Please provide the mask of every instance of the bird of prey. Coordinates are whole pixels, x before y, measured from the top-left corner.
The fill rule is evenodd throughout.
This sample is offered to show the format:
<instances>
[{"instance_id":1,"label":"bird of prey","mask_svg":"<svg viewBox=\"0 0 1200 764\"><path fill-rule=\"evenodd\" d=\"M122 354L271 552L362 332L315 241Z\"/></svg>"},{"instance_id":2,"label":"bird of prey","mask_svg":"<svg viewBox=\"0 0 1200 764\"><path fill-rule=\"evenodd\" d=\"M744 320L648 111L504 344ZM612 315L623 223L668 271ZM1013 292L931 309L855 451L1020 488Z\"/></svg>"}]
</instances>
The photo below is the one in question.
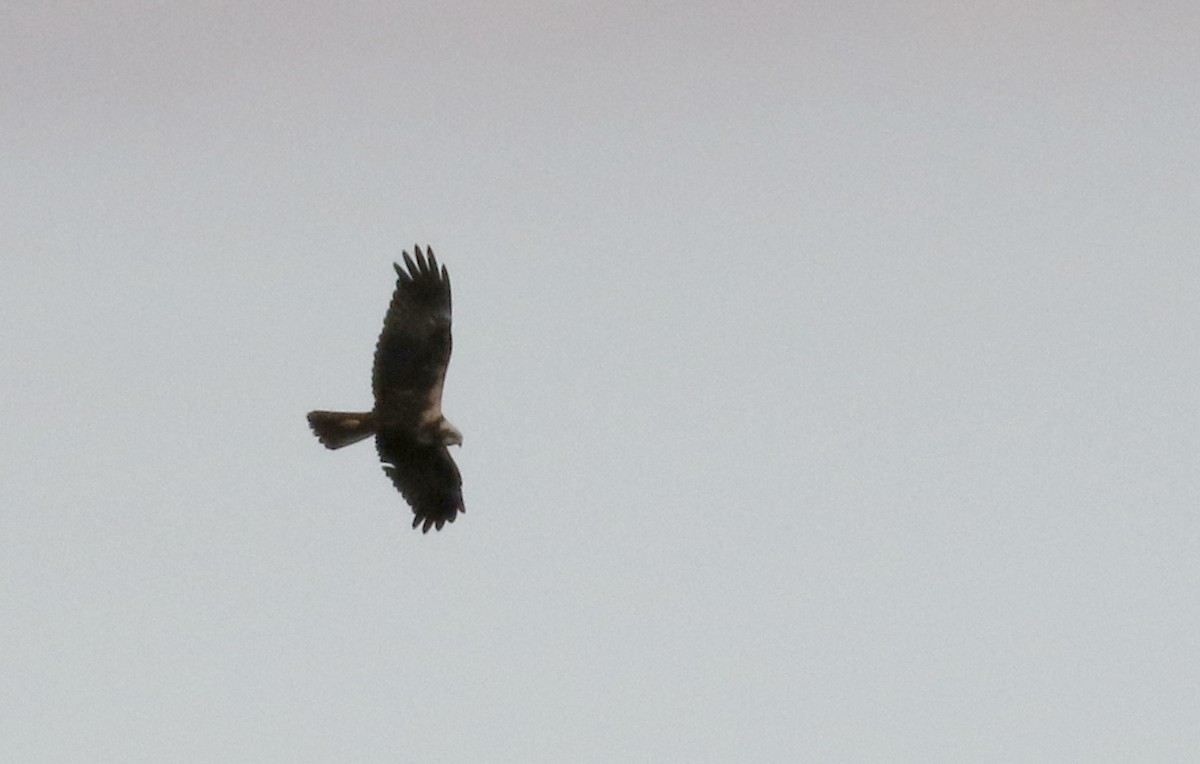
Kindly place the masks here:
<instances>
[{"instance_id":1,"label":"bird of prey","mask_svg":"<svg viewBox=\"0 0 1200 764\"><path fill-rule=\"evenodd\" d=\"M307 415L309 425L322 444L334 450L374 435L383 469L415 513L413 528L421 524L423 533L455 520L457 513L465 511L461 489L461 475L447 447L462 444L462 434L441 414L442 391L451 351L451 290L446 266L439 267L432 250L414 247L414 256L403 253L406 269L395 263L397 283L375 351L373 373L374 409L365 413L313 411Z\"/></svg>"}]
</instances>

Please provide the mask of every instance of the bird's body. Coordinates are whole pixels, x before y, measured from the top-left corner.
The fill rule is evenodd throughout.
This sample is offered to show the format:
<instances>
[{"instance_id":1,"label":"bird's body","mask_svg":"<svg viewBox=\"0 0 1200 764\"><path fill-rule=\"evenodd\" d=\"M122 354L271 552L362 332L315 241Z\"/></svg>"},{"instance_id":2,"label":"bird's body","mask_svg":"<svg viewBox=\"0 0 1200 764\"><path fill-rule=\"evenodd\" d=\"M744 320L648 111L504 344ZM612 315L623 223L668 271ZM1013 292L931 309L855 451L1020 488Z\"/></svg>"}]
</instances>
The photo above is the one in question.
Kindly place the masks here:
<instances>
[{"instance_id":1,"label":"bird's body","mask_svg":"<svg viewBox=\"0 0 1200 764\"><path fill-rule=\"evenodd\" d=\"M372 380L375 403L373 411L362 413L311 411L307 421L322 444L333 450L375 435L377 452L389 477L414 511L413 528L423 524L424 532L453 521L459 512L464 512L460 473L449 453L448 445L462 445L462 436L441 413L441 397L452 345L450 281L444 265L439 269L432 250L414 247L414 257L403 254L407 270L396 264L398 280L376 348Z\"/></svg>"}]
</instances>

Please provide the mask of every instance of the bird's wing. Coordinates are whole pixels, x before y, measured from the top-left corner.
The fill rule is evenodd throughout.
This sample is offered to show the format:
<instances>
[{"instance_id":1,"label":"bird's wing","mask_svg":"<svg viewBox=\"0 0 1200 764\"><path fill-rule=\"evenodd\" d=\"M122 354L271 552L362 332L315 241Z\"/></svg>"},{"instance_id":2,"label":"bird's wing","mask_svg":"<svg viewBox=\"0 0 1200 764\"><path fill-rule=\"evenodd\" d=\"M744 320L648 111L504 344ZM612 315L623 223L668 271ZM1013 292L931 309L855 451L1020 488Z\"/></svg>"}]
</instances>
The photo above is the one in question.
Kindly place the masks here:
<instances>
[{"instance_id":1,"label":"bird's wing","mask_svg":"<svg viewBox=\"0 0 1200 764\"><path fill-rule=\"evenodd\" d=\"M383 469L414 511L413 528L423 524L423 532L427 532L432 525L439 531L446 522L453 522L459 512L465 512L461 488L461 475L446 446L430 446L416 445L405 436L382 431L377 434L376 442L381 461L385 462Z\"/></svg>"},{"instance_id":2,"label":"bird's wing","mask_svg":"<svg viewBox=\"0 0 1200 764\"><path fill-rule=\"evenodd\" d=\"M423 253L419 247L414 247L414 258L402 253L407 269L395 264L398 280L375 351L373 371L373 389L377 411L413 410L423 412L434 418L440 415L441 394L451 350L451 294L448 273L443 265L440 269L431 249Z\"/></svg>"}]
</instances>

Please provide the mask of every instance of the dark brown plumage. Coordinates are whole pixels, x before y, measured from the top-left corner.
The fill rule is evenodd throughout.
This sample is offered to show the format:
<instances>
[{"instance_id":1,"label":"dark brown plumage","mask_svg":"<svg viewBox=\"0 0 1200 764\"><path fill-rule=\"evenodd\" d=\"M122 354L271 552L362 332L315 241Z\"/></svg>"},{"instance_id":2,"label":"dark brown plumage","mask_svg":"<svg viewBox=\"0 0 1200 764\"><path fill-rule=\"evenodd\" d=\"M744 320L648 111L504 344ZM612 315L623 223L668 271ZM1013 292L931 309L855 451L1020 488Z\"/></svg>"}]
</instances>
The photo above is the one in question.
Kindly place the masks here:
<instances>
[{"instance_id":1,"label":"dark brown plumage","mask_svg":"<svg viewBox=\"0 0 1200 764\"><path fill-rule=\"evenodd\" d=\"M371 413L311 411L307 421L322 444L333 450L375 435L377 450L385 472L415 512L413 527L440 529L464 510L460 473L449 453L448 445L462 445L462 436L441 414L441 397L451 350L451 293L447 269L439 267L431 249L414 248L414 256L403 253L406 269L396 264L397 283L375 351L372 382L375 404Z\"/></svg>"}]
</instances>

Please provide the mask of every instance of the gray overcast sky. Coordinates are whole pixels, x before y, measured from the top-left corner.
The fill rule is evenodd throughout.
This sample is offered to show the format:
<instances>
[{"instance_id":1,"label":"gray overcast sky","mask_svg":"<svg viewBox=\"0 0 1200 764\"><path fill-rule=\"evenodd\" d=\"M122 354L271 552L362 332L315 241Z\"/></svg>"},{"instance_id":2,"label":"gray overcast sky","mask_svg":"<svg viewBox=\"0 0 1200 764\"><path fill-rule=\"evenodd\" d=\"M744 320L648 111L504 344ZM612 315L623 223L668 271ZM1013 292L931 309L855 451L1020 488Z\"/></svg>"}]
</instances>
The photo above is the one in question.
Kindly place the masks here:
<instances>
[{"instance_id":1,"label":"gray overcast sky","mask_svg":"<svg viewBox=\"0 0 1200 764\"><path fill-rule=\"evenodd\" d=\"M48 762L1179 761L1200 757L1200 422L1197 415L1200 278L1200 11L1193 2L820 2L78 3L9 3L0 14L1 416L7 443L0 473L0 760ZM368 444L329 454L306 430L307 409L367 407L371 356L402 247L430 243L454 276L455 342L444 407L466 436L458 459L469 513L439 534L420 535Z\"/></svg>"}]
</instances>

